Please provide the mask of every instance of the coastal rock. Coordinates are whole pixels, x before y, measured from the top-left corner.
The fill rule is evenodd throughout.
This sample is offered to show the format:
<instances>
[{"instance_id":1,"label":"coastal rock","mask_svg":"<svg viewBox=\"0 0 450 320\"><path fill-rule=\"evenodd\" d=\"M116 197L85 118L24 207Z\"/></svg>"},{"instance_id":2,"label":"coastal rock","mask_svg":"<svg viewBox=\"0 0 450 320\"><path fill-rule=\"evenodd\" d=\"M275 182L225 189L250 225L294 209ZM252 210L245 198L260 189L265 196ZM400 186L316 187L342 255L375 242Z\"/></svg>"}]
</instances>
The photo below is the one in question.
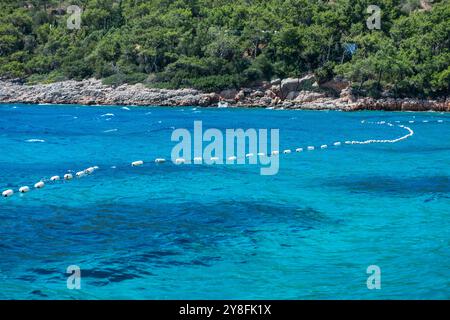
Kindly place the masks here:
<instances>
[{"instance_id":1,"label":"coastal rock","mask_svg":"<svg viewBox=\"0 0 450 320\"><path fill-rule=\"evenodd\" d=\"M221 91L219 95L224 99L229 100L234 99L236 96L238 92L236 89L227 89L229 90L225 90Z\"/></svg>"},{"instance_id":2,"label":"coastal rock","mask_svg":"<svg viewBox=\"0 0 450 320\"><path fill-rule=\"evenodd\" d=\"M344 102L351 103L355 102L355 98L352 91L351 87L348 87L344 89L340 92L340 98L341 102Z\"/></svg>"},{"instance_id":3,"label":"coastal rock","mask_svg":"<svg viewBox=\"0 0 450 320\"><path fill-rule=\"evenodd\" d=\"M347 108L349 111L364 110L374 110L397 111L426 111L431 110L435 111L448 112L450 111L450 102L448 101L422 100L409 98L401 99L395 99L391 98L383 99L376 100L371 98L362 98L364 99L359 99L352 104L348 104Z\"/></svg>"},{"instance_id":4,"label":"coastal rock","mask_svg":"<svg viewBox=\"0 0 450 320\"><path fill-rule=\"evenodd\" d=\"M265 96L273 99L273 98L277 97L276 93L275 93L271 90L266 90L265 92Z\"/></svg>"},{"instance_id":5,"label":"coastal rock","mask_svg":"<svg viewBox=\"0 0 450 320\"><path fill-rule=\"evenodd\" d=\"M277 95L278 96L280 96L280 86L273 86L270 88L270 92L271 91Z\"/></svg>"},{"instance_id":6,"label":"coastal rock","mask_svg":"<svg viewBox=\"0 0 450 320\"><path fill-rule=\"evenodd\" d=\"M338 93L347 88L349 88L350 82L345 79L341 77L336 77L331 80L321 84L320 87L327 89L330 89Z\"/></svg>"},{"instance_id":7,"label":"coastal rock","mask_svg":"<svg viewBox=\"0 0 450 320\"><path fill-rule=\"evenodd\" d=\"M262 92L263 91L270 89L272 85L271 82L263 81L259 86Z\"/></svg>"},{"instance_id":8,"label":"coastal rock","mask_svg":"<svg viewBox=\"0 0 450 320\"><path fill-rule=\"evenodd\" d=\"M245 97L245 92L246 91L242 90L240 91L239 91L235 97L235 100L238 101L243 100Z\"/></svg>"},{"instance_id":9,"label":"coastal rock","mask_svg":"<svg viewBox=\"0 0 450 320\"><path fill-rule=\"evenodd\" d=\"M272 101L272 99L268 97L263 97L258 101L258 105L261 106L267 106L271 105Z\"/></svg>"},{"instance_id":10,"label":"coastal rock","mask_svg":"<svg viewBox=\"0 0 450 320\"><path fill-rule=\"evenodd\" d=\"M285 99L288 100L292 100L296 99L300 92L296 91L291 91L286 95Z\"/></svg>"},{"instance_id":11,"label":"coastal rock","mask_svg":"<svg viewBox=\"0 0 450 320\"><path fill-rule=\"evenodd\" d=\"M271 105L273 106L277 105L281 103L281 99L278 97L275 98L271 100Z\"/></svg>"},{"instance_id":12,"label":"coastal rock","mask_svg":"<svg viewBox=\"0 0 450 320\"><path fill-rule=\"evenodd\" d=\"M277 78L279 79L275 79L270 82L271 85L274 86L279 86L281 83L281 79Z\"/></svg>"},{"instance_id":13,"label":"coastal rock","mask_svg":"<svg viewBox=\"0 0 450 320\"><path fill-rule=\"evenodd\" d=\"M450 112L450 99L432 100L424 100L409 98L403 99L384 97L380 99L366 98L355 99L351 88L344 88L340 93L340 98L328 97L323 93L305 90L299 91L289 91L288 98L283 101L282 97L276 91L270 90L263 91L261 88L236 90L225 93L206 93L193 89L184 89L172 90L149 88L142 84L130 85L123 85L115 87L103 85L101 81L96 79L90 79L82 81L76 81L72 80L48 84L24 85L20 82L0 81L0 103L42 103L65 104L104 105L183 106L195 105L204 106L217 106L218 102L226 95L233 98L229 99L230 106L265 107L320 110L325 109L337 109L346 111L363 110L424 111L429 110Z\"/></svg>"},{"instance_id":14,"label":"coastal rock","mask_svg":"<svg viewBox=\"0 0 450 320\"><path fill-rule=\"evenodd\" d=\"M205 95L199 98L198 105L203 106L207 106L216 104L220 101L220 97L219 95L215 93L212 93L208 95ZM194 104L189 103L187 104L182 104L185 105L196 105Z\"/></svg>"},{"instance_id":15,"label":"coastal rock","mask_svg":"<svg viewBox=\"0 0 450 320\"><path fill-rule=\"evenodd\" d=\"M262 97L266 96L265 95L264 92L258 90L253 92L250 95L251 98Z\"/></svg>"},{"instance_id":16,"label":"coastal rock","mask_svg":"<svg viewBox=\"0 0 450 320\"><path fill-rule=\"evenodd\" d=\"M315 78L313 74L309 74L301 78L288 78L281 81L281 93L285 98L291 92L298 92L302 90L303 89L307 89L313 86L311 85L315 82L314 80Z\"/></svg>"},{"instance_id":17,"label":"coastal rock","mask_svg":"<svg viewBox=\"0 0 450 320\"><path fill-rule=\"evenodd\" d=\"M48 103L73 103L90 105L95 104L111 104L160 105L195 105L201 103L209 104L218 101L217 96L200 92L192 89L170 90L145 88L142 84L132 85L123 85L115 88L103 85L100 80L92 79L81 81L67 81L49 84L27 85L19 85L9 82L0 82L0 102Z\"/></svg>"},{"instance_id":18,"label":"coastal rock","mask_svg":"<svg viewBox=\"0 0 450 320\"><path fill-rule=\"evenodd\" d=\"M326 96L325 94L316 92L306 91L301 91L300 93L295 99L296 102L301 102L303 103L308 102L312 102L322 98L325 98Z\"/></svg>"}]
</instances>

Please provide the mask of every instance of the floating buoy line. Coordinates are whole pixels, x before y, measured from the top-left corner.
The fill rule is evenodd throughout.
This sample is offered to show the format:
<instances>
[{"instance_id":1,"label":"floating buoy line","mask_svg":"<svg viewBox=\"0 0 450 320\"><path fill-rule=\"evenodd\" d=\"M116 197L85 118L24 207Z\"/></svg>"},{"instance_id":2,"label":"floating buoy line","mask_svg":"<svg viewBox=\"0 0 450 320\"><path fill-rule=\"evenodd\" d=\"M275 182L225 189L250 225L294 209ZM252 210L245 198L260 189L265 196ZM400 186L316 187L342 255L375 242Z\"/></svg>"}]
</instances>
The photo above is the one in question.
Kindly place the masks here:
<instances>
[{"instance_id":1,"label":"floating buoy line","mask_svg":"<svg viewBox=\"0 0 450 320\"><path fill-rule=\"evenodd\" d=\"M61 180L61 177L57 175L51 177L48 181L45 179L43 179L35 183L33 186L34 189L41 189L45 187L46 183L55 183ZM79 179L80 178L86 175L89 175L93 173L100 168L98 166L94 166L78 172L77 171L76 175ZM22 194L28 193L33 189L26 185L22 186L20 186L17 191ZM15 193L13 189L8 189L2 192L2 197L11 197ZM64 181L68 181L73 179L73 175L70 173L66 173L63 177Z\"/></svg>"},{"instance_id":2,"label":"floating buoy line","mask_svg":"<svg viewBox=\"0 0 450 320\"><path fill-rule=\"evenodd\" d=\"M383 140L377 139L373 139L360 141L354 140L350 140L342 142L340 141L333 142L331 145L323 144L316 147L311 145L304 147L293 148L297 154L306 151L311 152L318 149L323 150L327 149L330 147L340 147L344 144L349 145L357 145L391 143L397 143L407 139L414 135L414 131L409 127L403 124L399 121L383 121L373 122L362 120L361 123L366 124L385 125L391 127L398 127L407 131L407 134L395 139L387 139ZM62 180L68 182L76 177L77 178L82 178L93 174L100 168L97 166L93 166L86 169L76 172L75 176L71 173L66 173L61 177L57 175L53 176L49 179L43 179L35 183L32 188L26 185L18 187L17 192L21 194L27 193L34 189L35 190L41 189L45 187L46 183L56 183ZM269 154L273 156L288 155L292 153L292 149L285 149L281 151L275 150ZM16 193L14 189L7 189L2 192L2 197L7 198L12 196ZM136 160L130 163L131 167L140 167L145 164L144 160ZM431 120L425 120L419 121L411 120L407 123L429 123L431 122L444 123L444 120L429 121ZM264 153L260 152L256 154L251 153L245 154L246 159L257 156L258 157L268 156ZM178 158L173 162L177 165L181 165L186 163L186 159ZM204 159L200 157L196 157L192 160L194 164L202 164ZM168 161L164 158L156 158L153 162L157 164L162 164ZM227 157L227 161L233 161L242 160L235 156ZM218 163L220 159L217 157L211 157L210 162L212 163ZM114 166L110 168L117 168Z\"/></svg>"}]
</instances>

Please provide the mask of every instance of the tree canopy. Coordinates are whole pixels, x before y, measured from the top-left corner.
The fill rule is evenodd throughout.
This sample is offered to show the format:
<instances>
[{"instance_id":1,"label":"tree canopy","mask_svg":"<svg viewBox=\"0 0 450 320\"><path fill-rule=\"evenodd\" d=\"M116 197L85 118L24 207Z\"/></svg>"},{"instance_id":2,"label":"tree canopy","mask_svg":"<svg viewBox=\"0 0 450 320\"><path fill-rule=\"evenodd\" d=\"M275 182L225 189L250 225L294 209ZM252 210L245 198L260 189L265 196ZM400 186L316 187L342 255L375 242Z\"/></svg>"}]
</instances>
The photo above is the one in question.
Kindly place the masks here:
<instances>
[{"instance_id":1,"label":"tree canopy","mask_svg":"<svg viewBox=\"0 0 450 320\"><path fill-rule=\"evenodd\" d=\"M49 0L0 0L0 77L21 78L29 82L49 82L67 79L101 78L108 84L136 83L141 82L149 86L174 88L191 87L212 91L244 86L279 77L297 77L309 72L315 73L320 82L326 82L336 76L342 76L352 81L354 89L362 94L378 95L385 90L396 96L446 96L450 90L450 1L382 0L376 1L381 10L381 28L370 30L367 26L369 0L215 0ZM68 15L66 8L70 5L78 5L82 10L80 29L67 29Z\"/></svg>"}]
</instances>

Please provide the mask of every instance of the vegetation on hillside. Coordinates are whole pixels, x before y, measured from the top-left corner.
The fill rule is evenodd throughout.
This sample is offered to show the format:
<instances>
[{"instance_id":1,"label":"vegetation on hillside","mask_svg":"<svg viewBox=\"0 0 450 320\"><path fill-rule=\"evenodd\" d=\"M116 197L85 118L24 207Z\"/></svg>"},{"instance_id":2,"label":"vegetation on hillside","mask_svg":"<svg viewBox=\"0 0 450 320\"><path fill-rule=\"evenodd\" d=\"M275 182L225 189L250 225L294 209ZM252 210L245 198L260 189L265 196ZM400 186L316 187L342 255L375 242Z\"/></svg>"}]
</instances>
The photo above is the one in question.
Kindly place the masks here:
<instances>
[{"instance_id":1,"label":"vegetation on hillside","mask_svg":"<svg viewBox=\"0 0 450 320\"><path fill-rule=\"evenodd\" d=\"M25 79L29 82L49 82L67 79L102 78L105 83L114 84L142 82L154 87L193 87L210 91L243 86L279 77L300 76L308 72L314 72L321 83L339 75L351 80L355 89L362 93L376 96L386 89L397 96L446 96L450 90L450 0L434 0L431 5L418 0L338 0L332 1L310 0L63 0L0 0L0 76ZM70 31L67 27L68 13L64 10L71 4L83 8L81 29ZM367 7L376 3L381 9L381 29L370 30L366 25Z\"/></svg>"}]
</instances>

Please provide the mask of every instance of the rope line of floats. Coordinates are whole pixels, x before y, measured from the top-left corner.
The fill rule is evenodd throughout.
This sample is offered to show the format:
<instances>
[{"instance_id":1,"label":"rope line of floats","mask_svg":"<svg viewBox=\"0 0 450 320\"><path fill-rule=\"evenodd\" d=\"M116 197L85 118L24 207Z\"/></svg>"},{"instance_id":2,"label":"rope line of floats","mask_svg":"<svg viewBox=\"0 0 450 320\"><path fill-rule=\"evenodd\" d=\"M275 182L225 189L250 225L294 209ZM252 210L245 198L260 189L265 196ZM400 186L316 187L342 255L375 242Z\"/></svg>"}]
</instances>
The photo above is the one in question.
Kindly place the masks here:
<instances>
[{"instance_id":1,"label":"rope line of floats","mask_svg":"<svg viewBox=\"0 0 450 320\"><path fill-rule=\"evenodd\" d=\"M339 147L344 144L349 145L361 145L379 143L396 143L405 140L414 135L414 131L410 127L400 124L400 121L395 121L394 123L385 121L373 122L362 120L362 124L368 123L366 124L386 125L390 127L396 126L409 132L407 134L398 138L389 140L379 140L373 139L360 141L350 140L342 142L338 141L332 143L331 147ZM56 175L47 180L43 179L34 184L33 186L35 190L41 189L45 187L46 183L55 183L61 180L69 181L75 178L82 178L92 174L100 168L97 166L93 166L86 169L76 172L74 176L72 173L67 173L61 176ZM316 146L307 146L305 149L301 147L293 149L297 153L300 153L304 151L313 151L319 148L323 150L329 147L326 143L316 148ZM275 150L270 153L271 156L277 156L281 154L292 154L292 149L285 149L281 151ZM25 185L18 188L16 192L23 194L30 192L32 188ZM10 197L14 195L15 191L12 189L8 189L2 192L2 197ZM140 167L146 163L142 160L138 160L131 162L131 167ZM177 165L181 165L186 163L186 159L182 158L178 158L173 161ZM162 164L168 161L164 158L156 158L153 162L157 164ZM204 160L200 157L196 157L192 160L194 164L202 164ZM226 160L232 162L239 160L239 158L235 156L230 156ZM210 160L212 164L219 162L219 157L212 157ZM249 153L244 156L247 159L255 156L253 153ZM258 157L268 156L268 154L262 153L256 153ZM421 121L406 121L411 124ZM420 122L426 123L431 122L428 120L424 120ZM436 123L443 123L443 120L437 120Z\"/></svg>"}]
</instances>

